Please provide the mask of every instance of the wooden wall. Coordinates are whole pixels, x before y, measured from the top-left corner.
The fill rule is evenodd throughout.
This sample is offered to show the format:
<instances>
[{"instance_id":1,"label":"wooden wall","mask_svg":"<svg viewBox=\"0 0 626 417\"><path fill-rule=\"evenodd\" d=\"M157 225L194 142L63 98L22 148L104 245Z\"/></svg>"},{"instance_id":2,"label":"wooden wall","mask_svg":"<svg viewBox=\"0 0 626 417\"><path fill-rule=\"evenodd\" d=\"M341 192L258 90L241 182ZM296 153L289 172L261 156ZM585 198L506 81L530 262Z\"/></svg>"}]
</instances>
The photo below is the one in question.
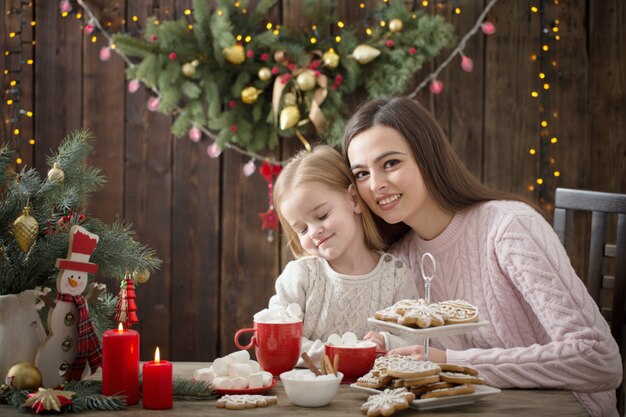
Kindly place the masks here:
<instances>
[{"instance_id":1,"label":"wooden wall","mask_svg":"<svg viewBox=\"0 0 626 417\"><path fill-rule=\"evenodd\" d=\"M205 361L235 350L232 338L237 329L251 325L253 314L267 305L275 279L289 256L279 238L269 243L256 214L267 209L266 182L258 175L247 178L241 173L247 158L228 150L215 160L206 156L206 142L195 144L186 139L174 140L169 133L170 118L146 110L147 93L142 89L134 94L127 93L122 59L114 55L107 63L97 59L102 40L94 44L81 31L82 22L73 17L60 18L56 1L34 1L37 22L34 72L25 88L33 102L36 145L22 151L25 162L46 173L45 157L67 134L80 127L90 128L98 140L89 162L103 169L108 181L104 189L93 197L87 211L107 222L122 218L133 224L139 239L155 248L164 266L137 290L140 323L142 359L150 358L158 344L165 359ZM538 85L538 65L529 58L541 47L539 15L531 13L529 0L499 0L487 18L496 25L497 33L489 38L480 34L471 39L465 51L474 61L473 73L462 72L456 59L441 77L446 89L438 98L422 92L417 99L433 109L455 148L472 172L490 186L531 196L528 187L538 175L540 164L528 152L540 139L538 101L529 95ZM626 8L621 0L569 0L546 11L559 18L562 38L554 53L559 65L551 81L549 107L559 113L550 120L551 130L560 140L550 151L562 176L548 179L548 198L555 185L611 192L626 192L626 98L625 33ZM137 15L141 21L152 14L171 19L190 6L191 0L91 0L104 19L115 21ZM458 0L462 13L456 17L443 10L462 35L471 27L487 1ZM287 25L304 25L300 0L279 0L272 19ZM275 152L276 157L285 158L298 148L296 141L285 140ZM340 6L348 15L355 7L354 0L340 0ZM433 61L415 77L418 82L438 63ZM16 0L0 0L3 5Z\"/></svg>"}]
</instances>

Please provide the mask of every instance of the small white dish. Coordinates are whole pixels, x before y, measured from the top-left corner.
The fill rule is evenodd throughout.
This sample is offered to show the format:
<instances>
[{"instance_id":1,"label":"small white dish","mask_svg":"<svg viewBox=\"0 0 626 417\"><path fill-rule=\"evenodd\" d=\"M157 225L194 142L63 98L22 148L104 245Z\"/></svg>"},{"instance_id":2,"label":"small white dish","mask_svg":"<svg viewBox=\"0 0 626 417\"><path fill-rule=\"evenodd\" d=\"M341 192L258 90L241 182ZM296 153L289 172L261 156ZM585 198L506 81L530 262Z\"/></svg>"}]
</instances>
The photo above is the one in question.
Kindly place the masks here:
<instances>
[{"instance_id":1,"label":"small white dish","mask_svg":"<svg viewBox=\"0 0 626 417\"><path fill-rule=\"evenodd\" d=\"M299 379L306 373L312 374L310 370L295 369L291 371L284 372L280 375L286 394L290 401L296 405L304 407L321 407L330 403L337 394L343 375L340 371L334 378Z\"/></svg>"}]
</instances>

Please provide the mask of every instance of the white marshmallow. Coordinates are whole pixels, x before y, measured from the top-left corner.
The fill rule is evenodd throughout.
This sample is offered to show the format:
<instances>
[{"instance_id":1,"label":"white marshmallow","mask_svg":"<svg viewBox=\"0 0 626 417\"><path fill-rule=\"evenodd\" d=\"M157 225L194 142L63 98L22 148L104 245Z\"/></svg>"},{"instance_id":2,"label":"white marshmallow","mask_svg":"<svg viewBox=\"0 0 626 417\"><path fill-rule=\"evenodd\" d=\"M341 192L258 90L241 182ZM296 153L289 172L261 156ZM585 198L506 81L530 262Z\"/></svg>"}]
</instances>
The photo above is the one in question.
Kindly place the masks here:
<instances>
[{"instance_id":1,"label":"white marshmallow","mask_svg":"<svg viewBox=\"0 0 626 417\"><path fill-rule=\"evenodd\" d=\"M215 376L214 373L212 365L211 367L207 368L203 368L197 369L194 371L194 375L193 379L197 381L202 381L206 382L210 384L213 380Z\"/></svg>"},{"instance_id":2,"label":"white marshmallow","mask_svg":"<svg viewBox=\"0 0 626 417\"><path fill-rule=\"evenodd\" d=\"M263 386L267 386L271 385L273 379L273 375L269 372L265 371L261 371L261 372L263 379Z\"/></svg>"},{"instance_id":3,"label":"white marshmallow","mask_svg":"<svg viewBox=\"0 0 626 417\"><path fill-rule=\"evenodd\" d=\"M228 375L232 377L247 377L252 371L252 370L251 366L246 363L232 363L228 365Z\"/></svg>"},{"instance_id":4,"label":"white marshmallow","mask_svg":"<svg viewBox=\"0 0 626 417\"><path fill-rule=\"evenodd\" d=\"M246 350L241 350L231 353L225 357L228 358L233 362L231 363L245 363L249 361L250 359L250 355L248 351Z\"/></svg>"},{"instance_id":5,"label":"white marshmallow","mask_svg":"<svg viewBox=\"0 0 626 417\"><path fill-rule=\"evenodd\" d=\"M230 361L226 358L216 358L212 365L213 367L215 376L227 376L228 374L228 369Z\"/></svg>"},{"instance_id":6,"label":"white marshmallow","mask_svg":"<svg viewBox=\"0 0 626 417\"><path fill-rule=\"evenodd\" d=\"M233 382L231 378L218 376L213 379L213 384L214 388L219 389L233 389Z\"/></svg>"},{"instance_id":7,"label":"white marshmallow","mask_svg":"<svg viewBox=\"0 0 626 417\"><path fill-rule=\"evenodd\" d=\"M299 304L296 303L292 303L287 306L286 311L288 315L288 316L293 317L300 319L302 318L302 310Z\"/></svg>"},{"instance_id":8,"label":"white marshmallow","mask_svg":"<svg viewBox=\"0 0 626 417\"><path fill-rule=\"evenodd\" d=\"M248 378L244 377L233 377L232 380L233 389L244 389L248 387Z\"/></svg>"},{"instance_id":9,"label":"white marshmallow","mask_svg":"<svg viewBox=\"0 0 626 417\"><path fill-rule=\"evenodd\" d=\"M342 346L343 342L342 343L342 338L338 335L333 333L328 337L327 342L329 345L338 346Z\"/></svg>"},{"instance_id":10,"label":"white marshmallow","mask_svg":"<svg viewBox=\"0 0 626 417\"><path fill-rule=\"evenodd\" d=\"M337 378L336 376L331 374L326 374L328 375L321 375L316 378L318 380L332 380Z\"/></svg>"},{"instance_id":11,"label":"white marshmallow","mask_svg":"<svg viewBox=\"0 0 626 417\"><path fill-rule=\"evenodd\" d=\"M342 335L342 341L344 346L355 346L358 340L357 336L352 332L347 332Z\"/></svg>"},{"instance_id":12,"label":"white marshmallow","mask_svg":"<svg viewBox=\"0 0 626 417\"><path fill-rule=\"evenodd\" d=\"M250 360L246 363L251 367L252 373L259 372L261 371L261 367L260 367L259 363L253 360Z\"/></svg>"},{"instance_id":13,"label":"white marshmallow","mask_svg":"<svg viewBox=\"0 0 626 417\"><path fill-rule=\"evenodd\" d=\"M248 377L248 388L252 389L256 388L260 388L264 386L263 383L263 376L261 372L253 372L255 373L251 373Z\"/></svg>"}]
</instances>

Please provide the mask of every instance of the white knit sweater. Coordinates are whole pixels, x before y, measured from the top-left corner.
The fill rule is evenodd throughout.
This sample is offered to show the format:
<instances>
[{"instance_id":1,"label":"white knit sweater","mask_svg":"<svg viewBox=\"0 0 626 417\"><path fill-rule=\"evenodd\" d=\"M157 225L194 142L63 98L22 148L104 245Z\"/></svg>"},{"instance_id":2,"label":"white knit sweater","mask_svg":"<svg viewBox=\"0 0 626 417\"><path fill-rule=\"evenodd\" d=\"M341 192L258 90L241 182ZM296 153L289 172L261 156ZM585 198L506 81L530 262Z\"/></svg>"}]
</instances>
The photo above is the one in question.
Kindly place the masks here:
<instances>
[{"instance_id":1,"label":"white knit sweater","mask_svg":"<svg viewBox=\"0 0 626 417\"><path fill-rule=\"evenodd\" d=\"M508 201L491 201L457 213L445 231L433 240L425 241L412 232L390 250L402 259L414 273L421 293L424 285L419 277L419 261L423 252L430 252L437 260L437 274L431 286L431 301L464 299L479 307L481 318L491 321L489 325L464 335L430 340L433 346L446 349L448 362L473 366L480 371L490 386L502 387L571 389L592 416L617 416L615 392L622 378L622 365L617 345L596 304L571 266L569 259L552 228L539 214L526 204Z\"/></svg>"},{"instance_id":2,"label":"white knit sweater","mask_svg":"<svg viewBox=\"0 0 626 417\"><path fill-rule=\"evenodd\" d=\"M379 261L372 271L366 275L355 276L340 274L334 271L326 261L320 258L308 257L289 262L276 282L276 293L269 301L269 307L278 305L285 306L291 303L298 303L304 312L302 351L307 353L317 363L324 353L324 345L329 335L334 333L340 335L351 330L361 340L370 329L367 322L367 317L373 317L376 311L389 306L402 299L417 299L417 291L415 282L405 266L398 258L389 254L381 254ZM388 334L384 334L388 350L406 344L403 339Z\"/></svg>"}]
</instances>

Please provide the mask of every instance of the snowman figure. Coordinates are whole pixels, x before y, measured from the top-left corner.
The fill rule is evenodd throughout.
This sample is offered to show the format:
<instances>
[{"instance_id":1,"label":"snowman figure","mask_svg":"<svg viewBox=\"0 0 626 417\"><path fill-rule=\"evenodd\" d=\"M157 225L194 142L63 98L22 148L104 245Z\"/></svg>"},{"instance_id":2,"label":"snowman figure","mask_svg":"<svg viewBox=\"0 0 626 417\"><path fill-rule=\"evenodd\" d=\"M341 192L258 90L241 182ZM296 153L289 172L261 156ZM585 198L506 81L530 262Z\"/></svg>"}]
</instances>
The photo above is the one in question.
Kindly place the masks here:
<instances>
[{"instance_id":1,"label":"snowman figure","mask_svg":"<svg viewBox=\"0 0 626 417\"><path fill-rule=\"evenodd\" d=\"M69 245L67 259L57 259L56 266L59 270L56 282L57 293L56 300L52 297L49 288L44 296L40 296L41 304L49 307L48 320L48 336L41 345L37 353L35 362L42 375L44 387L54 387L66 381L80 380L88 374L89 368L93 374L101 364L101 349L99 340L90 321L87 301L98 296L104 289L104 285L93 284L86 298L82 295L88 284L88 273L95 274L99 267L95 264L88 261L99 240L100 237L75 224L70 230Z\"/></svg>"}]
</instances>

